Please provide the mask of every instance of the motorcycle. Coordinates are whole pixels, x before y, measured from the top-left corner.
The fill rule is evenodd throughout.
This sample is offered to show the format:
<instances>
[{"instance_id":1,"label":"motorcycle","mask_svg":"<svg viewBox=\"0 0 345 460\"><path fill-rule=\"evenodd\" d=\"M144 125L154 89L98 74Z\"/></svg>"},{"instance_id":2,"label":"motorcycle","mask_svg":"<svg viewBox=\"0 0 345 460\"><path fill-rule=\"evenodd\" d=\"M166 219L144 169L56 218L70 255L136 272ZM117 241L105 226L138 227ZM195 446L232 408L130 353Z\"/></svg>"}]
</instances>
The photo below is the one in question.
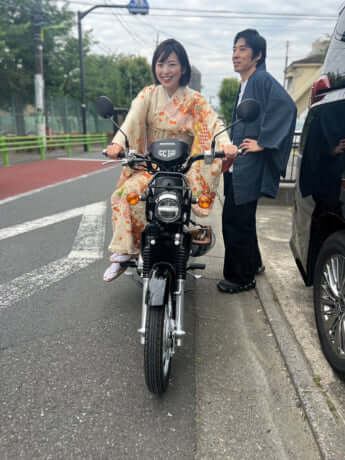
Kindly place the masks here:
<instances>
[{"instance_id":1,"label":"motorcycle","mask_svg":"<svg viewBox=\"0 0 345 460\"><path fill-rule=\"evenodd\" d=\"M215 237L210 227L196 224L191 217L192 204L197 204L202 208L208 208L211 204L210 197L203 195L197 199L192 196L192 192L185 175L195 161L204 160L206 164L212 164L215 158L225 158L224 152L215 152L215 138L236 123L253 121L258 117L260 110L259 104L253 99L244 100L237 108L237 118L234 123L216 134L212 141L210 150L189 158L189 144L177 139L165 139L154 141L149 148L148 155L143 155L129 149L128 137L115 122L113 104L106 96L100 96L96 102L97 113L104 118L111 119L117 128L124 134L126 142L126 152L122 156L121 164L135 169L139 165L150 173L152 178L145 192L141 195L130 193L126 199L132 206L141 201L146 202L146 217L147 223L141 234L141 250L138 259L120 264L126 267L135 267L142 280L142 302L141 323L139 331L140 341L144 346L144 369L146 385L151 393L163 394L168 386L172 360L177 347L182 346L185 334L184 325L184 290L187 271L205 269L205 264L189 263L190 257L197 257L204 254L212 247ZM119 160L108 160L104 164L113 163ZM194 230L189 229L192 223Z\"/></svg>"}]
</instances>

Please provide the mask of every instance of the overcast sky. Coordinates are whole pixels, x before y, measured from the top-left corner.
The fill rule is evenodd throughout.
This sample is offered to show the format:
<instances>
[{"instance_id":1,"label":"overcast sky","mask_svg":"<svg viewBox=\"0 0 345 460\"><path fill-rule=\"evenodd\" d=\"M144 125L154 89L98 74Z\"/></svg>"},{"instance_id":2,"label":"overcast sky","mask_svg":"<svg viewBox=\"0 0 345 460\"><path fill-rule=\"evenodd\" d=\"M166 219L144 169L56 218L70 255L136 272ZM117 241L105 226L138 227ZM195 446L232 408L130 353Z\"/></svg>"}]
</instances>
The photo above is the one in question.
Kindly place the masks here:
<instances>
[{"instance_id":1,"label":"overcast sky","mask_svg":"<svg viewBox=\"0 0 345 460\"><path fill-rule=\"evenodd\" d=\"M255 28L266 38L268 46L267 65L269 71L282 83L286 56L286 45L289 41L288 63L306 57L311 51L312 42L327 35L332 34L340 7L345 0L278 0L274 2L267 0L243 0L239 1L222 0L148 0L151 12L146 16L137 16L129 15L127 9L96 9L82 20L83 30L92 29L94 38L99 42L92 51L104 54L120 53L146 57L150 63L157 42L167 38L174 38L182 42L186 49L191 62L202 72L202 93L213 103L217 103L217 97L222 79L228 77L239 77L233 71L231 56L234 35L239 31L249 27ZM120 4L127 3L120 0L70 0L70 9L85 11L93 5L102 4ZM158 10L169 7L177 10Z\"/></svg>"}]
</instances>

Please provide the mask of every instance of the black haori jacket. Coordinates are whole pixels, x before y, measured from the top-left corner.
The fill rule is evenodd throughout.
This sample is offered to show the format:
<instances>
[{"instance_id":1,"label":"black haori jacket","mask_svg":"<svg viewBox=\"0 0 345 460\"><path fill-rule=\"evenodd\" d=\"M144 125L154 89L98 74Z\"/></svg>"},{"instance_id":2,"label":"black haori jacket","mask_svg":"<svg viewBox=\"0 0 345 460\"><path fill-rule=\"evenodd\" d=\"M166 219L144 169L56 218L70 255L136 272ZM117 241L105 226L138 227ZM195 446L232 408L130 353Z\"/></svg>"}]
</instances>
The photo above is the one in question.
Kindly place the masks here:
<instances>
[{"instance_id":1,"label":"black haori jacket","mask_svg":"<svg viewBox=\"0 0 345 460\"><path fill-rule=\"evenodd\" d=\"M250 123L241 122L234 126L231 133L232 142L238 147L245 138L255 139L265 150L258 152L251 152L244 156L238 156L234 161L232 174L235 204L239 205L258 200L262 196L275 197L278 191L280 176L285 176L294 134L297 111L295 104L283 87L266 70L265 64L261 64L249 78L243 96L242 101L248 98L253 98L259 102L261 111L258 119ZM227 189L227 181L230 177L227 171L224 175L225 192ZM233 114L233 122L236 118L236 108Z\"/></svg>"}]
</instances>

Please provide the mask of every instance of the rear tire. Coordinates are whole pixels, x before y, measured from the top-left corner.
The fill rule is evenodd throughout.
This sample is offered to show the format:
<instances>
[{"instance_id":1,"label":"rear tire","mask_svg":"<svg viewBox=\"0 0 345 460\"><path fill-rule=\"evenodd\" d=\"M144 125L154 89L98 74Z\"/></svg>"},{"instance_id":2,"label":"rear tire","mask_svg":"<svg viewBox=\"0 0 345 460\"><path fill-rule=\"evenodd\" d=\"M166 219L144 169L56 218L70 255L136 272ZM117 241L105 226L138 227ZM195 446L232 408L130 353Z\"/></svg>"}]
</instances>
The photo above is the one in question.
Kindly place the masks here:
<instances>
[{"instance_id":1,"label":"rear tire","mask_svg":"<svg viewBox=\"0 0 345 460\"><path fill-rule=\"evenodd\" d=\"M322 246L316 262L314 274L314 307L318 332L322 349L326 358L335 371L343 378L345 377L345 232L341 231L334 234L328 238Z\"/></svg>"},{"instance_id":2,"label":"rear tire","mask_svg":"<svg viewBox=\"0 0 345 460\"><path fill-rule=\"evenodd\" d=\"M172 356L174 352L173 330L173 326L171 302L169 302L163 307L149 307L147 316L146 327L144 353L144 362L145 378L146 384L150 392L157 394L161 394L165 392L168 386L171 367Z\"/></svg>"}]
</instances>

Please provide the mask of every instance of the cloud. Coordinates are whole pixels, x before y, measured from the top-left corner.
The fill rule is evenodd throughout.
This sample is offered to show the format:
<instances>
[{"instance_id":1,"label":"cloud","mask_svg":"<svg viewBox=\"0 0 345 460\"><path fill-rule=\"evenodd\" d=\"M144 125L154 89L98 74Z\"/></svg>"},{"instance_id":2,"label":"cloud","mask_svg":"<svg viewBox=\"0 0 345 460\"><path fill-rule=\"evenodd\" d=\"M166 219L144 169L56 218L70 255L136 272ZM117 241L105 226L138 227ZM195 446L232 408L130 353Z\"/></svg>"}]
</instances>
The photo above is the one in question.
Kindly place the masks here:
<instances>
[{"instance_id":1,"label":"cloud","mask_svg":"<svg viewBox=\"0 0 345 460\"><path fill-rule=\"evenodd\" d=\"M333 31L340 5L335 4L334 0L310 0L302 6L300 0L277 0L274 4L269 0L243 0L239 3L226 0L190 0L187 7L185 0L174 0L174 8L186 9L209 10L208 16L215 16L214 10L224 10L238 12L237 17L201 17L186 18L187 11L181 13L160 11L152 8L167 8L167 2L163 0L148 0L151 9L149 15L142 17L128 15L116 17L120 10L100 9L93 12L83 19L83 30L92 28L94 36L99 43L94 52L123 53L144 56L150 62L157 40L173 37L179 40L185 46L191 61L202 73L203 92L207 98L217 96L222 79L228 77L239 77L232 70L231 54L233 38L238 31L248 27L256 28L267 40L268 48L267 66L269 71L282 83L286 54L286 43L289 42L289 62L305 57L311 50L313 41ZM99 0L71 0L71 9L85 11L92 4L99 4ZM286 16L306 14L309 17ZM73 1L85 2L84 6ZM183 14L176 18L175 14ZM322 20L329 15L328 20ZM126 14L126 9L121 12Z\"/></svg>"}]
</instances>

